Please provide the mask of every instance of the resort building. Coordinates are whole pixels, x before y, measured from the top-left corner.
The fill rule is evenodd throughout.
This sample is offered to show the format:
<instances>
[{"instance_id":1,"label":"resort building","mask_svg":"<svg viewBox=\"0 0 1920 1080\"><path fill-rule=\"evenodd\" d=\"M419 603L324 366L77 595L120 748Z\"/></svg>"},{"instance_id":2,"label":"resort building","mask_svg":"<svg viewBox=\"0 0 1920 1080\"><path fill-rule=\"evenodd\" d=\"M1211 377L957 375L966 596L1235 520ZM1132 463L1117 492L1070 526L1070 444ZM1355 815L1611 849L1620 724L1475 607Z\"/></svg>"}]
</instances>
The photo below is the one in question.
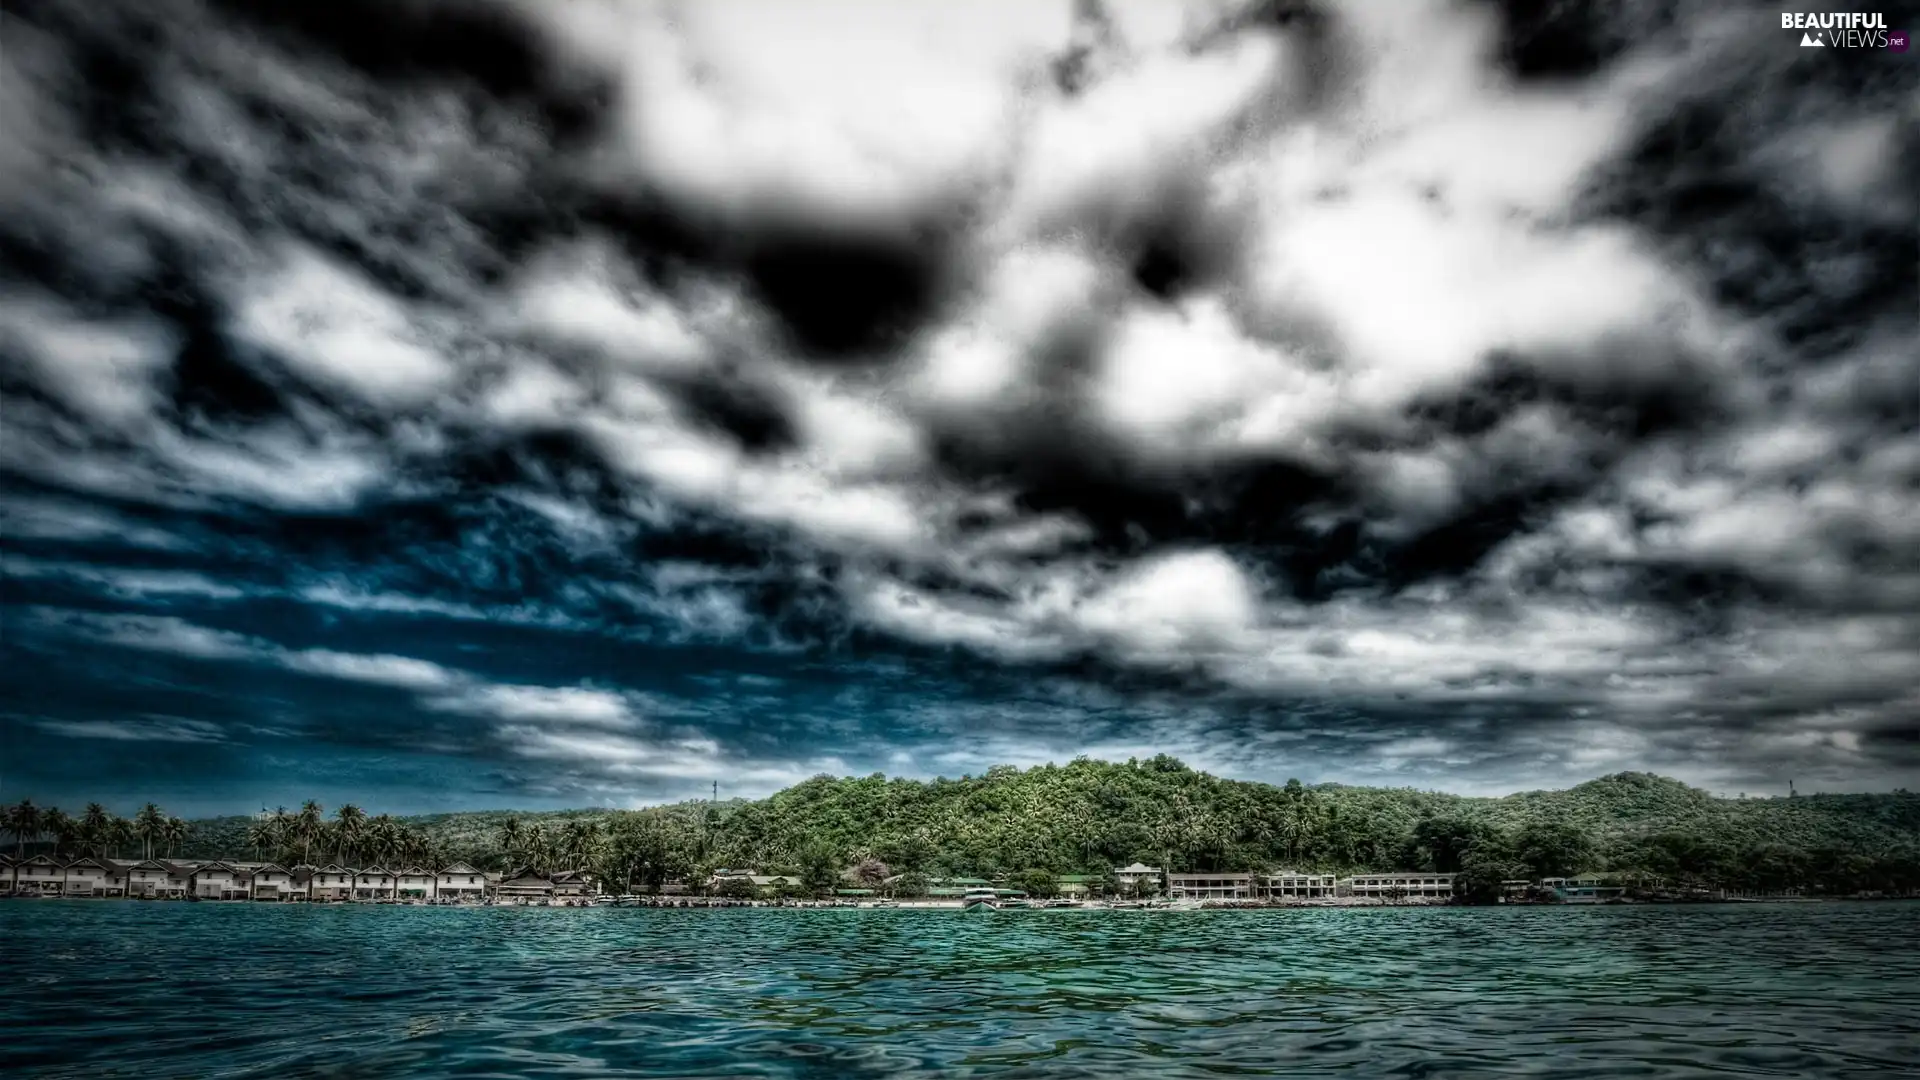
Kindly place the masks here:
<instances>
[{"instance_id":1,"label":"resort building","mask_svg":"<svg viewBox=\"0 0 1920 1080\"><path fill-rule=\"evenodd\" d=\"M198 865L188 875L188 895L204 900L244 900L250 897L250 873L234 864L218 861Z\"/></svg>"},{"instance_id":2,"label":"resort building","mask_svg":"<svg viewBox=\"0 0 1920 1080\"><path fill-rule=\"evenodd\" d=\"M432 895L436 879L436 875L418 866L408 866L395 872L395 896L400 899L426 899Z\"/></svg>"},{"instance_id":3,"label":"resort building","mask_svg":"<svg viewBox=\"0 0 1920 1080\"><path fill-rule=\"evenodd\" d=\"M1143 882L1149 891L1158 891L1164 875L1162 869L1135 862L1127 866L1115 870L1114 876L1123 894L1138 892Z\"/></svg>"},{"instance_id":4,"label":"resort building","mask_svg":"<svg viewBox=\"0 0 1920 1080\"><path fill-rule=\"evenodd\" d=\"M488 889L485 875L467 863L456 862L440 870L434 880L434 896L441 898L460 900L478 900L484 898Z\"/></svg>"},{"instance_id":5,"label":"resort building","mask_svg":"<svg viewBox=\"0 0 1920 1080\"><path fill-rule=\"evenodd\" d=\"M1542 880L1542 886L1552 890L1560 900L1571 903L1596 903L1625 896L1626 882L1620 875L1595 873L1566 878L1547 878Z\"/></svg>"},{"instance_id":6,"label":"resort building","mask_svg":"<svg viewBox=\"0 0 1920 1080\"><path fill-rule=\"evenodd\" d=\"M64 864L47 855L41 854L26 859L15 866L13 874L14 890L17 894L29 896L48 895L58 895L64 893Z\"/></svg>"},{"instance_id":7,"label":"resort building","mask_svg":"<svg viewBox=\"0 0 1920 1080\"><path fill-rule=\"evenodd\" d=\"M292 869L273 863L266 863L252 871L250 897L255 900L280 901L306 898L306 884L304 880L296 883L296 875Z\"/></svg>"},{"instance_id":8,"label":"resort building","mask_svg":"<svg viewBox=\"0 0 1920 1080\"><path fill-rule=\"evenodd\" d=\"M1453 891L1453 874L1427 873L1416 872L1358 875L1348 879L1342 891L1351 896L1387 899L1410 898L1451 898Z\"/></svg>"},{"instance_id":9,"label":"resort building","mask_svg":"<svg viewBox=\"0 0 1920 1080\"><path fill-rule=\"evenodd\" d=\"M557 898L576 898L594 894L596 891L592 877L584 871L575 870L562 872L551 876L553 895Z\"/></svg>"},{"instance_id":10,"label":"resort building","mask_svg":"<svg viewBox=\"0 0 1920 1080\"><path fill-rule=\"evenodd\" d=\"M337 864L328 864L311 871L308 886L308 899L317 902L345 901L354 898L354 871Z\"/></svg>"},{"instance_id":11,"label":"resort building","mask_svg":"<svg viewBox=\"0 0 1920 1080\"><path fill-rule=\"evenodd\" d=\"M125 895L137 898L176 899L186 896L187 879L192 869L157 860L144 860L125 867Z\"/></svg>"},{"instance_id":12,"label":"resort building","mask_svg":"<svg viewBox=\"0 0 1920 1080\"><path fill-rule=\"evenodd\" d=\"M83 858L67 864L64 870L62 895L103 897L115 894L115 885L119 882L119 894L124 895L124 877L119 874L103 860L92 858Z\"/></svg>"},{"instance_id":13,"label":"resort building","mask_svg":"<svg viewBox=\"0 0 1920 1080\"><path fill-rule=\"evenodd\" d=\"M1261 876L1258 887L1260 896L1279 899L1310 899L1334 897L1338 890L1338 882L1335 876L1330 874L1304 874L1293 871L1281 871Z\"/></svg>"},{"instance_id":14,"label":"resort building","mask_svg":"<svg viewBox=\"0 0 1920 1080\"><path fill-rule=\"evenodd\" d=\"M1061 897L1083 898L1093 894L1101 889L1102 877L1095 875L1061 875L1056 879Z\"/></svg>"},{"instance_id":15,"label":"resort building","mask_svg":"<svg viewBox=\"0 0 1920 1080\"><path fill-rule=\"evenodd\" d=\"M376 866L358 871L354 876L353 896L357 900L372 900L392 898L397 879L392 872L383 867Z\"/></svg>"},{"instance_id":16,"label":"resort building","mask_svg":"<svg viewBox=\"0 0 1920 1080\"><path fill-rule=\"evenodd\" d=\"M553 894L553 885L547 876L528 871L524 871L504 878L495 889L495 897L504 900L541 900L550 899Z\"/></svg>"},{"instance_id":17,"label":"resort building","mask_svg":"<svg viewBox=\"0 0 1920 1080\"><path fill-rule=\"evenodd\" d=\"M1250 873L1212 873L1168 874L1169 895L1177 899L1219 900L1228 899L1248 899L1255 895L1254 876Z\"/></svg>"}]
</instances>

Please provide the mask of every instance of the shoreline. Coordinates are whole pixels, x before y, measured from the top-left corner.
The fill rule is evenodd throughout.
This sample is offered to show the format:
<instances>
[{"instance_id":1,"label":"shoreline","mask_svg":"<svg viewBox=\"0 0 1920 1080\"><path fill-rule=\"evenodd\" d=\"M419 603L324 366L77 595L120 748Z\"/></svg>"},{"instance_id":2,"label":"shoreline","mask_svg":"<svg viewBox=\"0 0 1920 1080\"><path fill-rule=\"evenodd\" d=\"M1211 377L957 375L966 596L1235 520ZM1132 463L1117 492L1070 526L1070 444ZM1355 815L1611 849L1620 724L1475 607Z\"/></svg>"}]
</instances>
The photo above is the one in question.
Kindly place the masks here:
<instances>
[{"instance_id":1,"label":"shoreline","mask_svg":"<svg viewBox=\"0 0 1920 1080\"><path fill-rule=\"evenodd\" d=\"M202 904L249 907L392 907L442 909L538 908L561 909L643 909L697 911L744 910L839 910L966 911L965 902L945 899L881 902L755 901L700 897L595 898L521 903L370 900L308 901L304 900L196 899L169 897L0 895L0 900L102 903ZM1742 897L1646 899L1614 899L1602 901L1522 901L1472 905L1422 899L1387 901L1365 896L1283 901L1117 902L1098 901L998 906L996 912L1090 911L1187 912L1402 908L1511 908L1663 907L1750 904L1817 904L1890 902L1920 900L1920 896L1834 896L1826 897Z\"/></svg>"}]
</instances>

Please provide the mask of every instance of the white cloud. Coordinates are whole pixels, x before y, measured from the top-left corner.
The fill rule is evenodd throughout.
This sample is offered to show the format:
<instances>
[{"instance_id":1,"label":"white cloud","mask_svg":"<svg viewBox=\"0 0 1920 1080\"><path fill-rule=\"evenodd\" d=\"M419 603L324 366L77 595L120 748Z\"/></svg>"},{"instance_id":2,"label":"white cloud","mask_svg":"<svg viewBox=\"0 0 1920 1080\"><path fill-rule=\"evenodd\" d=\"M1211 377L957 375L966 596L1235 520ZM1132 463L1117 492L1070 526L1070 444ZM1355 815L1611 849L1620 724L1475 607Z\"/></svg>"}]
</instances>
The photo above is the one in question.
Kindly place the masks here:
<instances>
[{"instance_id":1,"label":"white cloud","mask_svg":"<svg viewBox=\"0 0 1920 1080\"><path fill-rule=\"evenodd\" d=\"M235 328L240 336L290 363L298 374L329 387L347 390L373 403L402 407L422 403L447 387L457 373L453 363L438 351L408 309L348 268L305 248L288 248L277 268L245 291Z\"/></svg>"}]
</instances>

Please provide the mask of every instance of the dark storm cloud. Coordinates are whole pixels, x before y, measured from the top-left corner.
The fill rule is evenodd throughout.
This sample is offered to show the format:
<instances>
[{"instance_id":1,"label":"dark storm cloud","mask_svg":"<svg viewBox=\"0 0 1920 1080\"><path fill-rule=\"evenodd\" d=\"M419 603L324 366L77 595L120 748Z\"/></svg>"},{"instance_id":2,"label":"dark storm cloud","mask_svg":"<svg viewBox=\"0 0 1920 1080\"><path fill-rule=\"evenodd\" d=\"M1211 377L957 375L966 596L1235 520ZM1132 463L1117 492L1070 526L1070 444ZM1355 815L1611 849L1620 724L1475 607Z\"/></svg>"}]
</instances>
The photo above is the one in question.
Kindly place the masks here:
<instances>
[{"instance_id":1,"label":"dark storm cloud","mask_svg":"<svg viewBox=\"0 0 1920 1080\"><path fill-rule=\"evenodd\" d=\"M1789 768L1810 782L1871 787L1911 775L1920 629L1920 373L1914 358L1917 67L1885 54L1799 51L1766 9L1700 4L1255 5L1187 14L1173 4L1007 5L988 14L915 5L367 3L281 7L182 1L10 9L0 79L0 538L9 661L0 694L8 751L55 798L135 788L143 764L175 790L257 791L287 761L322 764L359 798L404 788L426 802L632 802L704 789L762 792L821 769L955 774L997 763L1172 752L1215 771L1502 790L1648 767L1712 785L1760 790Z\"/></svg>"}]
</instances>

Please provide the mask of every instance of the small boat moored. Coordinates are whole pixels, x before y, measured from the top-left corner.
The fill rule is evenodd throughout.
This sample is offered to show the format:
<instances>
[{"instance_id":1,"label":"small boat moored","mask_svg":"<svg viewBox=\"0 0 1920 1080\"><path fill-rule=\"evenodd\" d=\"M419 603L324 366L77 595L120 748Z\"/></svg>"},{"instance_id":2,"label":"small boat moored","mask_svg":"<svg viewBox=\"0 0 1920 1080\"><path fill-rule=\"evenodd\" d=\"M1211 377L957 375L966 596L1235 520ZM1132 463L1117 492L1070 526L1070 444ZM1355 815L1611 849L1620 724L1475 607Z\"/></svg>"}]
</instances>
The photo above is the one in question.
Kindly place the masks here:
<instances>
[{"instance_id":1,"label":"small boat moored","mask_svg":"<svg viewBox=\"0 0 1920 1080\"><path fill-rule=\"evenodd\" d=\"M997 910L1000 905L1000 900L996 890L989 888L974 888L967 891L963 897L963 911L986 911Z\"/></svg>"}]
</instances>

